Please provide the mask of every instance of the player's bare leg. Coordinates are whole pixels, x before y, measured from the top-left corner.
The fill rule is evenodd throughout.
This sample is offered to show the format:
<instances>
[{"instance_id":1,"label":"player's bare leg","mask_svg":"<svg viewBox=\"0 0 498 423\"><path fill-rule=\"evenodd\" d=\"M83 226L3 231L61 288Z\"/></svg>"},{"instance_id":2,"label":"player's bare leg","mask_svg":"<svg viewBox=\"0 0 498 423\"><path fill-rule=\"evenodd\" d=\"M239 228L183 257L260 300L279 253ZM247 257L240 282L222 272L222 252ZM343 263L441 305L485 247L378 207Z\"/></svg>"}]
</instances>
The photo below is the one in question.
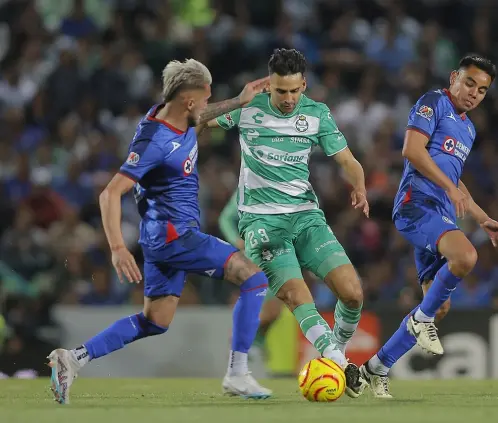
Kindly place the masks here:
<instances>
[{"instance_id":1,"label":"player's bare leg","mask_svg":"<svg viewBox=\"0 0 498 423\"><path fill-rule=\"evenodd\" d=\"M325 276L324 281L333 292L338 299L335 309L334 317L335 321L332 335L334 342L338 349L345 353L347 343L353 335L358 325L361 315L363 300L363 292L359 278L354 268L351 264L344 264L332 270ZM346 377L352 379L347 385L346 393L351 397L355 398L361 395L367 384L361 377L357 377L358 366L351 363L347 370ZM356 384L352 383L356 380Z\"/></svg>"},{"instance_id":2,"label":"player's bare leg","mask_svg":"<svg viewBox=\"0 0 498 423\"><path fill-rule=\"evenodd\" d=\"M116 322L108 329L90 340L86 344L72 350L57 349L48 354L49 365L52 369L51 382L51 389L57 402L61 404L69 404L69 396L70 388L82 367L89 362L91 358L97 358L121 348L126 344L145 337L162 334L166 331L173 319L178 304L179 298L175 296L162 296L152 298L144 297L144 308L142 313L124 318ZM88 350L92 352L92 357Z\"/></svg>"},{"instance_id":3,"label":"player's bare leg","mask_svg":"<svg viewBox=\"0 0 498 423\"><path fill-rule=\"evenodd\" d=\"M377 398L392 398L390 391L390 386L388 374L391 368L382 363L377 354L359 368L362 376L368 383L373 394ZM416 340L413 336L411 340L404 345L404 342L397 350L397 356L394 361L397 361L403 355L416 345ZM435 316L435 321L436 323L442 320L448 313L451 305L450 298L439 308ZM423 294L425 296L433 281L425 281L422 285ZM398 331L406 330L407 317L402 323Z\"/></svg>"},{"instance_id":4,"label":"player's bare leg","mask_svg":"<svg viewBox=\"0 0 498 423\"><path fill-rule=\"evenodd\" d=\"M420 306L416 312L408 318L407 327L408 331L417 338L417 344L427 351L440 356L444 351L438 336L434 320L436 312L447 300L460 281L471 272L477 261L477 252L466 236L459 229L445 233L441 238L438 245L439 253L447 259L447 264L443 265L436 275L434 281L428 289Z\"/></svg>"},{"instance_id":5,"label":"player's bare leg","mask_svg":"<svg viewBox=\"0 0 498 423\"><path fill-rule=\"evenodd\" d=\"M263 387L251 376L248 367L248 352L254 340L259 324L259 315L261 307L267 288L267 280L260 268L252 262L239 251L231 256L226 266L224 275L225 279L239 286L241 290L241 294L234 308L232 346L227 373L223 379L222 386L224 393L228 395L241 396L245 398L265 399L271 396L272 391Z\"/></svg>"}]
</instances>

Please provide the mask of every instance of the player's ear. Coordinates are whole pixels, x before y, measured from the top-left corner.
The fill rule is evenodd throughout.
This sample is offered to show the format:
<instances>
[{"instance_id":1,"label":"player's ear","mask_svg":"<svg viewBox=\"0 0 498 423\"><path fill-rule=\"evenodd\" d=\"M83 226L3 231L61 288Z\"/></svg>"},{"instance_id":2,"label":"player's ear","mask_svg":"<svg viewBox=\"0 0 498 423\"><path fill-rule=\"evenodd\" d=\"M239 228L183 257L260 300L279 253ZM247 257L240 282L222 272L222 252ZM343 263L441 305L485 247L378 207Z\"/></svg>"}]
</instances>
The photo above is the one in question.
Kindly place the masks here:
<instances>
[{"instance_id":1,"label":"player's ear","mask_svg":"<svg viewBox=\"0 0 498 423\"><path fill-rule=\"evenodd\" d=\"M451 72L450 77L450 85L453 85L455 82L458 76L458 71L455 70Z\"/></svg>"},{"instance_id":2,"label":"player's ear","mask_svg":"<svg viewBox=\"0 0 498 423\"><path fill-rule=\"evenodd\" d=\"M193 98L188 98L187 101L187 108L190 112L194 107L195 105L195 102Z\"/></svg>"},{"instance_id":3,"label":"player's ear","mask_svg":"<svg viewBox=\"0 0 498 423\"><path fill-rule=\"evenodd\" d=\"M303 77L302 89L303 93L306 89L307 87L307 82L305 77Z\"/></svg>"}]
</instances>

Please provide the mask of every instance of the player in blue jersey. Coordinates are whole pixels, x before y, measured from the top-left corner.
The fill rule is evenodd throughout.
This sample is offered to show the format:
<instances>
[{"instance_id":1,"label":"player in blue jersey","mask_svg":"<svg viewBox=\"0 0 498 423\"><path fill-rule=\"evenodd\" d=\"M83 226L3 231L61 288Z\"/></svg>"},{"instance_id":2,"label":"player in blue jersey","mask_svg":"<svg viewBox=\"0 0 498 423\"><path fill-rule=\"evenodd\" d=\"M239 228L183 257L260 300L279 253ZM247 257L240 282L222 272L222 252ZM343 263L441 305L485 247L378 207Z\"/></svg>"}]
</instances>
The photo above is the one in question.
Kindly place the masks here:
<instances>
[{"instance_id":1,"label":"player in blue jersey","mask_svg":"<svg viewBox=\"0 0 498 423\"><path fill-rule=\"evenodd\" d=\"M476 130L466 113L480 105L496 75L496 68L489 60L477 55L470 55L461 59L458 70L451 72L449 89L431 91L422 96L411 110L402 153L405 159L404 171L394 205L393 220L397 229L409 243L414 246L416 267L424 295L423 301L405 318L397 331L378 353L360 368L363 377L368 381L375 396L390 399L388 372L399 359L417 343L425 350L437 355L444 354L434 323L449 312L451 293L462 279L472 271L477 260L476 250L455 222L469 213L487 233L496 248L498 241L498 222L490 218L474 201L461 179L463 168L475 140Z\"/></svg>"},{"instance_id":2,"label":"player in blue jersey","mask_svg":"<svg viewBox=\"0 0 498 423\"><path fill-rule=\"evenodd\" d=\"M141 219L139 240L144 256L144 308L142 312L117 321L105 330L73 350L56 349L49 356L52 373L52 389L57 403L68 404L69 390L78 371L89 361L106 355L140 339L165 333L173 319L188 272L229 280L240 287L240 295L233 312L233 332L228 371L223 381L223 389L227 394L266 399L272 392L260 386L249 373L247 363L247 353L255 337L259 322L258 317L267 287L267 278L261 270L230 244L200 231L197 159L198 155L197 132L211 119L247 104L258 93L262 91L267 83L267 77L246 85L239 96L234 99L206 106L211 92L211 76L208 69L197 61L190 59L183 63L176 61L170 62L163 71L163 103L154 106L140 122L130 146L128 158L100 196L103 225L112 253L112 262L120 279L135 283L141 282L142 277L133 257L125 245L121 231L121 196L133 188Z\"/></svg>"}]
</instances>

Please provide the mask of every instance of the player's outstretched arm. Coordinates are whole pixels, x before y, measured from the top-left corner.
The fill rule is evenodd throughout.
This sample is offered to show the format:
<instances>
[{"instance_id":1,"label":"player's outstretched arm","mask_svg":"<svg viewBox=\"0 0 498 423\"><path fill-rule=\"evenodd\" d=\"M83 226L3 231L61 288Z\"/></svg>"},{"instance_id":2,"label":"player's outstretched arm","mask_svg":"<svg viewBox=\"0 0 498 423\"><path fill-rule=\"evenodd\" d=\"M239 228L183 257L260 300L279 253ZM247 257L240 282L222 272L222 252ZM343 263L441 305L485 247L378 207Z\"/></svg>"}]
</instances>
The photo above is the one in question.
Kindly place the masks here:
<instances>
[{"instance_id":1,"label":"player's outstretched arm","mask_svg":"<svg viewBox=\"0 0 498 423\"><path fill-rule=\"evenodd\" d=\"M498 222L490 218L488 214L475 202L469 191L463 182L459 179L459 188L468 196L470 205L469 207L469 211L472 216L476 221L486 232L490 238L492 243L494 247L498 247Z\"/></svg>"},{"instance_id":2,"label":"player's outstretched arm","mask_svg":"<svg viewBox=\"0 0 498 423\"><path fill-rule=\"evenodd\" d=\"M429 140L427 136L415 130L408 129L405 134L404 144L402 152L403 157L407 159L412 164L416 170L429 179L437 185L445 190L448 196L455 206L458 217L463 217L469 208L469 200L466 194L457 187L444 173L433 160L426 148L426 146Z\"/></svg>"},{"instance_id":3,"label":"player's outstretched arm","mask_svg":"<svg viewBox=\"0 0 498 423\"><path fill-rule=\"evenodd\" d=\"M230 112L241 107L243 107L253 100L256 95L264 91L267 87L269 83L269 77L265 77L248 83L237 97L210 104L206 108L201 114L196 129L198 134L207 127L216 127L218 124L215 119L222 115Z\"/></svg>"},{"instance_id":4,"label":"player's outstretched arm","mask_svg":"<svg viewBox=\"0 0 498 423\"><path fill-rule=\"evenodd\" d=\"M348 182L353 186L353 190L351 194L352 206L356 209L361 209L366 216L369 217L369 207L366 190L364 171L361 165L352 153L350 149L346 147L333 156L336 161L345 172Z\"/></svg>"},{"instance_id":5,"label":"player's outstretched arm","mask_svg":"<svg viewBox=\"0 0 498 423\"><path fill-rule=\"evenodd\" d=\"M117 272L119 278L123 283L123 275L127 278L129 282L138 282L142 279L140 271L132 255L128 250L125 245L121 230L121 199L122 195L131 190L136 182L124 175L117 173L99 196L99 201L104 229L112 254L112 258L113 264Z\"/></svg>"}]
</instances>

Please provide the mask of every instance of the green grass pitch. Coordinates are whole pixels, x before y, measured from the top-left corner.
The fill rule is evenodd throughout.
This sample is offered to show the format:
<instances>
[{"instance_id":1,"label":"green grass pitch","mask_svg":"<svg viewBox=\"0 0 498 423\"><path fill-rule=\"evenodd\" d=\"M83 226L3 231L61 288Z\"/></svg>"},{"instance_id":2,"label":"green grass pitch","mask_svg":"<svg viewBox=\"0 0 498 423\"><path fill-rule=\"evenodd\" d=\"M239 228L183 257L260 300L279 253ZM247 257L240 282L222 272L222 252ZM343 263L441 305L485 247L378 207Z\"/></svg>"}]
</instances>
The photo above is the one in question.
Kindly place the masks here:
<instances>
[{"instance_id":1,"label":"green grass pitch","mask_svg":"<svg viewBox=\"0 0 498 423\"><path fill-rule=\"evenodd\" d=\"M54 402L48 389L49 379L27 380L0 380L0 421L7 423L114 423L135 423L160 422L183 423L193 422L206 423L266 423L320 421L359 423L363 422L374 423L445 423L498 421L498 381L472 381L463 379L440 381L393 381L392 391L396 398L392 400L381 400L373 398L369 392L355 400L344 396L334 403L309 403L301 397L295 379L280 379L268 381L264 384L274 390L274 398L259 401L225 397L220 392L220 380L207 379L91 379L79 378L72 387L71 405L61 406Z\"/></svg>"}]
</instances>

